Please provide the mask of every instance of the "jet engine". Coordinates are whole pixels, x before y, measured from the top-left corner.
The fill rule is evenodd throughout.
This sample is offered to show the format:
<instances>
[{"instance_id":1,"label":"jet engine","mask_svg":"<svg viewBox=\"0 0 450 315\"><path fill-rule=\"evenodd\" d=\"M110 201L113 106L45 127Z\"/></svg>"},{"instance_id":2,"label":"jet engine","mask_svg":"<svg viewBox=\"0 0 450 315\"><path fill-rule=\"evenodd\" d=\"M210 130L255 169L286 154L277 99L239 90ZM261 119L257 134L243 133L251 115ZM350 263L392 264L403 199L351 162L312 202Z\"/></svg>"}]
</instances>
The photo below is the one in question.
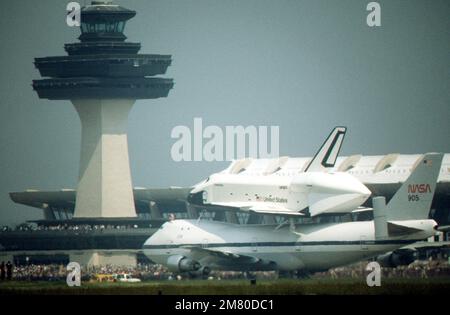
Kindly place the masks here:
<instances>
[{"instance_id":1,"label":"jet engine","mask_svg":"<svg viewBox=\"0 0 450 315\"><path fill-rule=\"evenodd\" d=\"M169 257L168 256L167 263L168 269L173 272L191 272L198 271L201 267L200 263L194 260L193 260L181 255L173 255Z\"/></svg>"},{"instance_id":2,"label":"jet engine","mask_svg":"<svg viewBox=\"0 0 450 315\"><path fill-rule=\"evenodd\" d=\"M200 277L202 278L206 278L210 274L211 270L208 266L202 266L202 267L195 271L193 271L189 272L189 275L194 278Z\"/></svg>"},{"instance_id":3,"label":"jet engine","mask_svg":"<svg viewBox=\"0 0 450 315\"><path fill-rule=\"evenodd\" d=\"M383 267L389 267L394 268L398 266L407 265L408 265L415 261L416 257L416 251L412 249L400 249L402 250L398 250L381 255L380 255L376 257L376 261Z\"/></svg>"}]
</instances>

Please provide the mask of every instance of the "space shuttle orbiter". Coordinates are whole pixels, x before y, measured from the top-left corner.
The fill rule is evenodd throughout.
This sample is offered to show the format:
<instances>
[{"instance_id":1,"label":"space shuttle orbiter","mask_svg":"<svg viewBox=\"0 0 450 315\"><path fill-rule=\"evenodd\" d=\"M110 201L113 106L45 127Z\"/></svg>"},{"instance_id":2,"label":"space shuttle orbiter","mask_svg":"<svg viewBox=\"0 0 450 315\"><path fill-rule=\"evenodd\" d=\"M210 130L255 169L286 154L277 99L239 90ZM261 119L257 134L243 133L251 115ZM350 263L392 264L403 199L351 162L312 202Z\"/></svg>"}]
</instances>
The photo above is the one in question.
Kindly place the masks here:
<instances>
[{"instance_id":1,"label":"space shuttle orbiter","mask_svg":"<svg viewBox=\"0 0 450 315\"><path fill-rule=\"evenodd\" d=\"M262 214L302 216L308 215L313 216L326 213L334 213L351 212L363 204L371 194L370 190L355 177L347 173L329 171L334 165L339 154L346 132L346 127L335 127L313 158L303 171L299 171L292 177L280 176L276 173L279 169L273 168L272 173L262 176L254 176L250 174L240 174L218 173L212 175L204 181L196 185L189 194L188 201L191 205L204 207L222 207L227 210L248 211Z\"/></svg>"}]
</instances>

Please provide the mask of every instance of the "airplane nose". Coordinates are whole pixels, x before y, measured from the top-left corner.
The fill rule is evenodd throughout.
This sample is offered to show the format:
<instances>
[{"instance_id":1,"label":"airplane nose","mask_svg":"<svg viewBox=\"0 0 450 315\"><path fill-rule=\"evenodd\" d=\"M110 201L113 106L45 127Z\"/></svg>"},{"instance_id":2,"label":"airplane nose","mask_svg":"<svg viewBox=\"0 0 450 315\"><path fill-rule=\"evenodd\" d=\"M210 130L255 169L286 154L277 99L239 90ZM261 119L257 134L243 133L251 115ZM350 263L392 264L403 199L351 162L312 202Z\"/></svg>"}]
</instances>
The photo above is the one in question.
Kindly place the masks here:
<instances>
[{"instance_id":1,"label":"airplane nose","mask_svg":"<svg viewBox=\"0 0 450 315\"><path fill-rule=\"evenodd\" d=\"M196 205L204 205L203 200L203 192L205 191L201 191L197 192L191 193L188 195L187 201L191 204Z\"/></svg>"},{"instance_id":2,"label":"airplane nose","mask_svg":"<svg viewBox=\"0 0 450 315\"><path fill-rule=\"evenodd\" d=\"M143 246L144 248L145 250L146 248L146 246L151 245L155 245L157 242L159 231L157 231L152 235L145 241Z\"/></svg>"}]
</instances>

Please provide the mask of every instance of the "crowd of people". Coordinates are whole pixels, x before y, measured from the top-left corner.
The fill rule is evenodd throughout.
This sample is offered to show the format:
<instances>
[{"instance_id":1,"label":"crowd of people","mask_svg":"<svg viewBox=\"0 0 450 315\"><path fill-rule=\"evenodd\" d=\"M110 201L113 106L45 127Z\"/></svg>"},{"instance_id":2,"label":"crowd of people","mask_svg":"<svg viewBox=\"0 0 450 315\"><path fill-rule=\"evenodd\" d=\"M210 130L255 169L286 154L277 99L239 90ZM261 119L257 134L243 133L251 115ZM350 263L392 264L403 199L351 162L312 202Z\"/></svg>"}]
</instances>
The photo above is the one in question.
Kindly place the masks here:
<instances>
[{"instance_id":1,"label":"crowd of people","mask_svg":"<svg viewBox=\"0 0 450 315\"><path fill-rule=\"evenodd\" d=\"M139 264L135 267L115 266L110 265L100 266L82 267L81 274L82 281L96 281L100 278L99 275L128 274L143 281L159 280L182 280L188 278L173 273L163 266L156 264ZM59 264L39 265L35 264L21 265L14 266L11 262L3 262L0 264L1 274L1 280L36 281L65 281L68 273L65 265ZM392 268L382 267L382 277L393 278L416 278L427 279L437 277L450 277L450 266L447 260L430 260L424 261L416 261L409 265ZM367 262L362 262L351 265L331 269L325 272L320 272L310 275L314 278L329 278L333 279L358 278L365 278L368 273L366 270ZM213 280L248 279L249 273L234 271L213 271L205 278ZM274 271L251 272L252 278L271 280L279 278L279 274Z\"/></svg>"},{"instance_id":2,"label":"crowd of people","mask_svg":"<svg viewBox=\"0 0 450 315\"><path fill-rule=\"evenodd\" d=\"M437 277L450 277L450 265L448 260L438 259L434 260L431 259L422 261L418 260L408 265L402 265L395 267L381 267L381 276L384 278L403 278L407 279L418 278L427 279ZM314 276L320 278L330 278L334 279L351 278L365 278L369 272L366 270L367 262L361 262L347 266L339 267L331 269L325 272L316 273Z\"/></svg>"},{"instance_id":3,"label":"crowd of people","mask_svg":"<svg viewBox=\"0 0 450 315\"><path fill-rule=\"evenodd\" d=\"M82 267L81 274L82 281L99 281L99 279L105 279L102 275L127 274L134 278L137 278L143 281L180 280L187 279L188 277L175 274L171 272L164 266L157 264L139 264L135 267L123 266L111 266L113 265L100 266ZM29 265L15 266L12 270L13 280L24 281L65 281L68 273L65 265L54 264L46 265L41 265L31 264ZM205 278L219 280L242 279L248 278L247 274L243 272L233 271L213 271ZM273 271L265 271L263 272L256 272L251 274L259 279L275 279L278 275Z\"/></svg>"},{"instance_id":4,"label":"crowd of people","mask_svg":"<svg viewBox=\"0 0 450 315\"><path fill-rule=\"evenodd\" d=\"M110 230L117 230L136 229L141 228L137 225L117 225L107 224L109 225L101 224L94 225L90 224L83 224L71 225L65 224L51 225L49 226L45 225L23 224L18 226L14 229L7 226L3 226L0 228L0 232L8 232L19 231L23 232L48 231L67 231L84 232ZM148 227L149 228L153 227L150 224Z\"/></svg>"},{"instance_id":5,"label":"crowd of people","mask_svg":"<svg viewBox=\"0 0 450 315\"><path fill-rule=\"evenodd\" d=\"M121 274L125 273L129 274L133 277L143 280L164 280L169 279L171 273L161 265L143 264L139 264L135 267L104 266L92 267L82 267L81 273L81 277L83 281L95 280L100 275L106 275ZM28 265L21 265L13 266L10 279L21 281L65 281L68 273L66 265L60 264L30 264Z\"/></svg>"}]
</instances>

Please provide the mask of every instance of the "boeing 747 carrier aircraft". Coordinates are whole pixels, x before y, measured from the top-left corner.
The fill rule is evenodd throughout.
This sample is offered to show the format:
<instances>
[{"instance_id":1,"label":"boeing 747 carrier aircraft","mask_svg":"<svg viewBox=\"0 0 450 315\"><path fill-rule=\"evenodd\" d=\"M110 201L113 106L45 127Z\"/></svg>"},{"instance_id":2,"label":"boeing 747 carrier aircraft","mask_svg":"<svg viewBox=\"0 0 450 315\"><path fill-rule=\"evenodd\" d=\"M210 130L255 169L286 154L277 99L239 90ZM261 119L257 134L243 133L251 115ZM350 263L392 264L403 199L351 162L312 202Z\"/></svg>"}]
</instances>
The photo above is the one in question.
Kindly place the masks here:
<instances>
[{"instance_id":1,"label":"boeing 747 carrier aircraft","mask_svg":"<svg viewBox=\"0 0 450 315\"><path fill-rule=\"evenodd\" d=\"M211 269L226 270L242 270L319 271L373 257L425 239L436 234L437 223L428 217L443 156L438 153L428 153L423 156L409 177L386 205L384 197L376 197L373 201L374 220L370 221L338 223L294 225L292 222L278 225L242 225L202 220L175 220L167 222L145 242L143 249L145 254L155 262L165 265L174 272L188 272L194 274L207 274Z\"/></svg>"}]
</instances>

